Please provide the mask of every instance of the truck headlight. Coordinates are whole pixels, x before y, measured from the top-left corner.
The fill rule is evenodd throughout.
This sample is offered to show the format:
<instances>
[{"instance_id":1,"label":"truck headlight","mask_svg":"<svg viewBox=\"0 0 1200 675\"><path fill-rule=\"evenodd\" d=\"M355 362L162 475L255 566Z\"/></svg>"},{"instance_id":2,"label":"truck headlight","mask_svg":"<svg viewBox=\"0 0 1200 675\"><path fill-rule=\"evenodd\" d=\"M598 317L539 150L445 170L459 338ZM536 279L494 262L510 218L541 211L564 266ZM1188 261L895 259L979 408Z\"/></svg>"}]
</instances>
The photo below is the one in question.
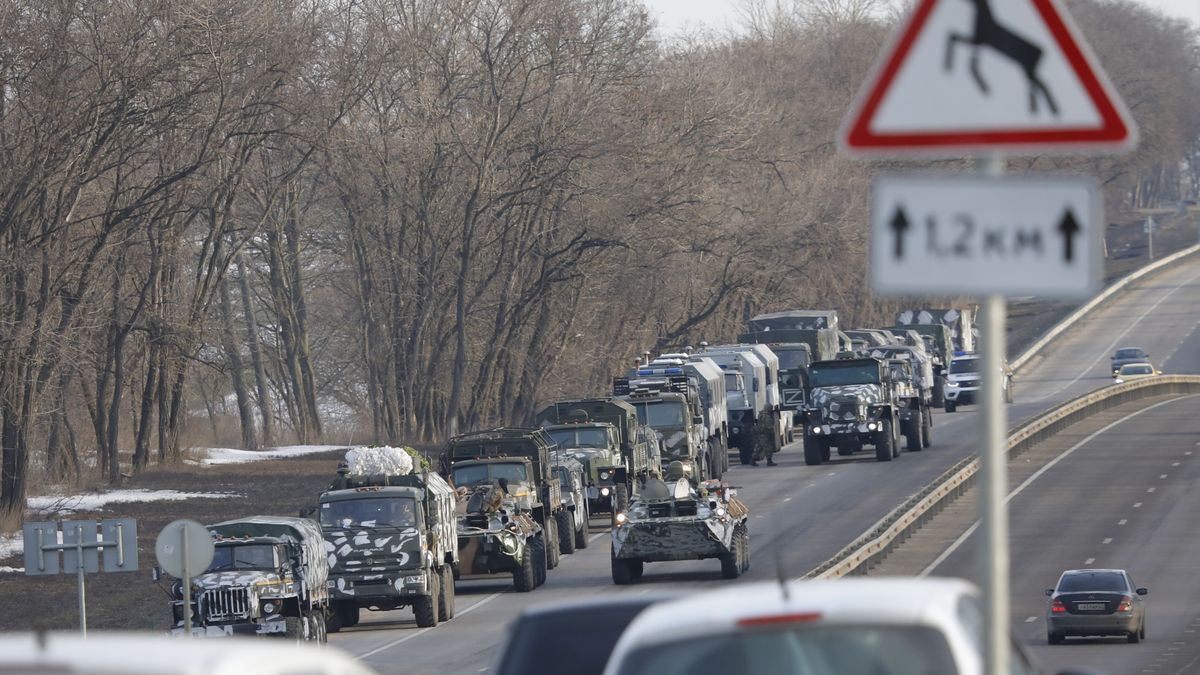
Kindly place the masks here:
<instances>
[{"instance_id":1,"label":"truck headlight","mask_svg":"<svg viewBox=\"0 0 1200 675\"><path fill-rule=\"evenodd\" d=\"M606 487L602 487L600 491L601 496L607 497L610 493L610 488Z\"/></svg>"},{"instance_id":2,"label":"truck headlight","mask_svg":"<svg viewBox=\"0 0 1200 675\"><path fill-rule=\"evenodd\" d=\"M727 512L725 508L722 506L718 506L718 507L715 512L717 516L721 517L725 516Z\"/></svg>"},{"instance_id":3,"label":"truck headlight","mask_svg":"<svg viewBox=\"0 0 1200 675\"><path fill-rule=\"evenodd\" d=\"M877 426L879 426L874 422L869 422L867 426L868 431L873 431L877 430Z\"/></svg>"},{"instance_id":4,"label":"truck headlight","mask_svg":"<svg viewBox=\"0 0 1200 675\"><path fill-rule=\"evenodd\" d=\"M616 514L615 519L618 525L624 524L628 518L624 512Z\"/></svg>"},{"instance_id":5,"label":"truck headlight","mask_svg":"<svg viewBox=\"0 0 1200 675\"><path fill-rule=\"evenodd\" d=\"M265 613L269 614L274 613L277 608L276 604L272 602L265 602L263 605L263 609Z\"/></svg>"},{"instance_id":6,"label":"truck headlight","mask_svg":"<svg viewBox=\"0 0 1200 675\"><path fill-rule=\"evenodd\" d=\"M811 429L812 434L815 435L820 435L824 432L823 431L821 426L813 426Z\"/></svg>"},{"instance_id":7,"label":"truck headlight","mask_svg":"<svg viewBox=\"0 0 1200 675\"><path fill-rule=\"evenodd\" d=\"M608 480L610 476L609 472L605 471L601 471L599 474L599 478L602 480Z\"/></svg>"}]
</instances>

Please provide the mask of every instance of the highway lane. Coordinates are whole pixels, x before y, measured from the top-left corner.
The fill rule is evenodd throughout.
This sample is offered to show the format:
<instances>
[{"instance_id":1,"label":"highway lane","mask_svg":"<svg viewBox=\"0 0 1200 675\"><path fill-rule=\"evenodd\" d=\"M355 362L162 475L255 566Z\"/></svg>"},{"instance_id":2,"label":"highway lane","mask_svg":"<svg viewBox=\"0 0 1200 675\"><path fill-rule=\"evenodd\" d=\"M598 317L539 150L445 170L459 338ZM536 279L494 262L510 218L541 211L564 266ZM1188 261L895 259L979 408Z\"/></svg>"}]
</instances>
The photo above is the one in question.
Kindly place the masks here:
<instances>
[{"instance_id":1,"label":"highway lane","mask_svg":"<svg viewBox=\"0 0 1200 675\"><path fill-rule=\"evenodd\" d=\"M1042 472L1010 501L1013 629L1050 673L1068 666L1088 666L1110 673L1184 673L1200 671L1200 583L1195 562L1200 555L1200 489L1200 396L1158 402L1147 407L1125 406L1121 417L1071 447L1069 454ZM1149 588L1146 642L1134 646L1119 638L1070 639L1063 647L1046 645L1044 589L1052 587L1063 569L1086 567L1128 568L1136 584ZM934 570L934 574L977 578L977 537L973 536Z\"/></svg>"},{"instance_id":2,"label":"highway lane","mask_svg":"<svg viewBox=\"0 0 1200 675\"><path fill-rule=\"evenodd\" d=\"M878 464L865 455L819 467L805 467L797 444L780 454L780 468L736 467L729 476L754 511L751 530L752 568L745 578L764 579L777 575L798 576L827 558L939 473L975 450L977 415L973 406L951 415L936 413L933 449L905 455L890 464ZM333 643L360 656L383 673L478 672L485 668L503 636L503 626L522 608L538 603L575 598L598 592L643 592L649 588L700 589L722 584L716 561L648 564L644 582L621 590L610 584L607 535L599 537L588 550L564 558L562 566L551 572L546 586L530 594L512 594L508 581L460 583L457 619L434 629L415 629L409 610L365 614L361 626L332 637ZM1017 403L1008 408L1013 425L1059 402L1110 383L1107 358L1115 345L1140 345L1156 356L1166 355L1195 339L1200 307L1200 264L1194 262L1168 269L1120 293L1018 375Z\"/></svg>"}]
</instances>

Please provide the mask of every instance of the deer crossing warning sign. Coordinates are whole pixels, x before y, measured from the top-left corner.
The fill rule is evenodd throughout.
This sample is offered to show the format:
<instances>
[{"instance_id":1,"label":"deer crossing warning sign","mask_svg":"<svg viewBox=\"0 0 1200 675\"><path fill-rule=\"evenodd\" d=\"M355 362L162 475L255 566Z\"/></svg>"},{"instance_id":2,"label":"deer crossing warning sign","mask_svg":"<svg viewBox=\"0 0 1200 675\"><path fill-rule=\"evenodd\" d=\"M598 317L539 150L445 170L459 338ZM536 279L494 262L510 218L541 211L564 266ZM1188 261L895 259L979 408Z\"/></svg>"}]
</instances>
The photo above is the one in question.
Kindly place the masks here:
<instances>
[{"instance_id":1,"label":"deer crossing warning sign","mask_svg":"<svg viewBox=\"0 0 1200 675\"><path fill-rule=\"evenodd\" d=\"M960 155L964 152L1025 149L1038 151L1123 150L1137 142L1134 123L1057 0L919 0L868 82L845 124L840 139L843 150L851 154L895 154L910 152L931 155Z\"/></svg>"}]
</instances>

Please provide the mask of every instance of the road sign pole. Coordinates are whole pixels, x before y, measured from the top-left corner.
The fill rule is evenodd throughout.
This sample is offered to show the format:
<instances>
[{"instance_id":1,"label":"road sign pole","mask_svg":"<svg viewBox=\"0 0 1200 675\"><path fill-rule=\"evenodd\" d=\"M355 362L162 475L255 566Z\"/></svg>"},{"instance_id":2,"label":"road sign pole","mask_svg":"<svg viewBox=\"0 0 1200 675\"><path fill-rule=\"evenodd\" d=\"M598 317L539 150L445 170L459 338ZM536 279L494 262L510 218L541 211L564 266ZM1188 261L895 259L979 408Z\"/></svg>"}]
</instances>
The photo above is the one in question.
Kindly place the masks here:
<instances>
[{"instance_id":1,"label":"road sign pole","mask_svg":"<svg viewBox=\"0 0 1200 675\"><path fill-rule=\"evenodd\" d=\"M76 534L77 580L79 614L80 630L81 636L86 638L87 633L86 610L85 573L85 568L83 538L83 526L76 525Z\"/></svg>"},{"instance_id":2,"label":"road sign pole","mask_svg":"<svg viewBox=\"0 0 1200 675\"><path fill-rule=\"evenodd\" d=\"M188 563L188 541L186 528L180 528L181 551L183 563L182 592L183 598L183 626L186 638L192 638L192 633L191 591L190 588L190 571Z\"/></svg>"},{"instance_id":3,"label":"road sign pole","mask_svg":"<svg viewBox=\"0 0 1200 675\"><path fill-rule=\"evenodd\" d=\"M985 675L1005 675L1009 674L1010 627L1008 522L1006 501L1007 485L1007 451L1006 444L1007 418L1003 394L1004 362L1006 351L1006 299L1001 294L992 294L986 298L984 306L981 363L981 384L983 424L982 460L980 465L983 584L983 597L985 608ZM1004 174L1005 163L1003 157L996 155L980 163L981 172L992 177Z\"/></svg>"}]
</instances>

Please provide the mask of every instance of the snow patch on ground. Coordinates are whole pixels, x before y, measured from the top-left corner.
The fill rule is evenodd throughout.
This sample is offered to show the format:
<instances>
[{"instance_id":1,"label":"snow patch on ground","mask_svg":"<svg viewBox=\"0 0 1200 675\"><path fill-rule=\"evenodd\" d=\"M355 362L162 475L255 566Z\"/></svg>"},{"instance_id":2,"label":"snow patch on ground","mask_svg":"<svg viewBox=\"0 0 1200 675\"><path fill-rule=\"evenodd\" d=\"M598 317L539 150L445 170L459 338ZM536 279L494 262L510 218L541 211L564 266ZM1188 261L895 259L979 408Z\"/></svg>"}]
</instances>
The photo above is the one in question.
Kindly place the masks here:
<instances>
[{"instance_id":1,"label":"snow patch on ground","mask_svg":"<svg viewBox=\"0 0 1200 675\"><path fill-rule=\"evenodd\" d=\"M24 574L26 568L21 568L6 566L0 566L0 574L8 573L19 574Z\"/></svg>"},{"instance_id":2,"label":"snow patch on ground","mask_svg":"<svg viewBox=\"0 0 1200 675\"><path fill-rule=\"evenodd\" d=\"M20 532L10 535L0 534L0 560L23 553L23 536Z\"/></svg>"},{"instance_id":3,"label":"snow patch on ground","mask_svg":"<svg viewBox=\"0 0 1200 675\"><path fill-rule=\"evenodd\" d=\"M200 458L200 465L216 465L237 464L276 459L284 459L306 455L347 449L346 446L332 445L300 445L298 446L285 446L254 451L226 448L218 448L198 449L197 454Z\"/></svg>"},{"instance_id":4,"label":"snow patch on ground","mask_svg":"<svg viewBox=\"0 0 1200 675\"><path fill-rule=\"evenodd\" d=\"M75 495L49 495L27 498L27 506L30 510L62 514L67 514L79 511L100 511L110 504L121 503L161 501L180 501L194 499L218 499L241 495L225 493L183 492L171 490L124 489L104 492Z\"/></svg>"}]
</instances>

